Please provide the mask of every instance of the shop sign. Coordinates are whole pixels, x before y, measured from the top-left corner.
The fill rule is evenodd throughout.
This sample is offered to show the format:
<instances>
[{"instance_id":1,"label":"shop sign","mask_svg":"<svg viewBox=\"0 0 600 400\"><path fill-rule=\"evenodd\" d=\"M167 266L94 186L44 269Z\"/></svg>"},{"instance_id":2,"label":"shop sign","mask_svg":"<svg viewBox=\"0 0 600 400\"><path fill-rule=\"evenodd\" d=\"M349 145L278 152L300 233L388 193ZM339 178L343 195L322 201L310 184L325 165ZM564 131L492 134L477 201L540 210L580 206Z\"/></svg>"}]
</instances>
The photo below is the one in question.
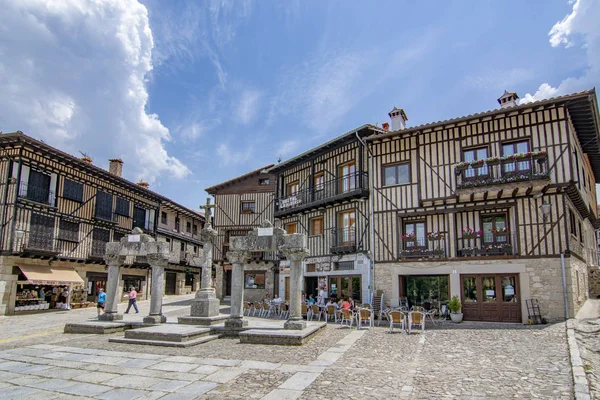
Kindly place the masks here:
<instances>
[{"instance_id":1,"label":"shop sign","mask_svg":"<svg viewBox=\"0 0 600 400\"><path fill-rule=\"evenodd\" d=\"M128 235L128 242L140 242L141 236L142 235Z\"/></svg>"}]
</instances>

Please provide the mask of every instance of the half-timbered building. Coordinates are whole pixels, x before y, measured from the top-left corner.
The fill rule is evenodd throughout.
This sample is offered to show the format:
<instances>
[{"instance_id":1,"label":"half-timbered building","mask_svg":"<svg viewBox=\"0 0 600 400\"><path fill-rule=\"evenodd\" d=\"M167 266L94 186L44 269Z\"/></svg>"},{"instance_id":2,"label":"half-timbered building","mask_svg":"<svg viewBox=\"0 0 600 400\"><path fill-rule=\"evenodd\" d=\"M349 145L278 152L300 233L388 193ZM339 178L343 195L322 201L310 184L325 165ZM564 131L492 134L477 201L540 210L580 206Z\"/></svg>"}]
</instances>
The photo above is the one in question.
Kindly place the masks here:
<instances>
[{"instance_id":1,"label":"half-timbered building","mask_svg":"<svg viewBox=\"0 0 600 400\"><path fill-rule=\"evenodd\" d=\"M215 275L216 296L221 299L228 298L231 294L232 272L232 265L227 259L227 252L229 248L229 238L233 236L244 236L265 221L273 221L275 183L274 176L266 171L274 165L269 165L238 177L205 189L207 193L213 195L215 207L213 228L217 231L213 253L213 260L216 268ZM244 271L244 297L246 301L260 301L268 295L273 296L277 291L279 265L278 255L274 252L257 252L252 254L252 258Z\"/></svg>"},{"instance_id":2,"label":"half-timbered building","mask_svg":"<svg viewBox=\"0 0 600 400\"><path fill-rule=\"evenodd\" d=\"M19 132L0 135L0 256L0 314L11 314L18 310L40 309L44 299L36 300L40 288L52 289L51 295L47 289L45 295L51 305L61 302L56 297L58 287L71 289L68 302L77 307L94 301L98 289L106 284L107 275L103 260L106 242L119 240L136 227L156 237L159 211L173 210L197 225L202 223L203 217L148 189L146 183L135 184L121 177L122 160L112 159L108 171L94 165L89 157L79 159ZM140 263L123 269L120 282L123 292L133 285L141 292L140 298L148 296L151 275L147 265ZM185 271L190 269L177 258L168 268L181 272L181 279L185 281ZM184 236L187 246L200 246L197 236ZM179 235L174 232L162 232L163 239ZM199 278L199 269L194 272Z\"/></svg>"},{"instance_id":3,"label":"half-timbered building","mask_svg":"<svg viewBox=\"0 0 600 400\"><path fill-rule=\"evenodd\" d=\"M557 98L518 105L516 93L507 92L498 100L502 108L464 117L407 128L404 124L405 114L396 108L391 114L393 131L367 138L373 154L373 198L375 277L376 289L385 291L389 304L396 306L405 299L411 305L442 307L452 295L460 296L465 320L528 322L527 299L537 299L543 316L549 320L573 317L588 296L588 269L598 264L595 230L598 226L595 185L600 179L600 120L595 89Z\"/></svg>"},{"instance_id":4,"label":"half-timbered building","mask_svg":"<svg viewBox=\"0 0 600 400\"><path fill-rule=\"evenodd\" d=\"M308 237L309 257L304 260L304 291L307 297L312 294L316 298L320 291L327 293L327 297L339 298L352 296L358 301L369 302L370 263L368 254L369 250L369 188L367 152L363 138L384 131L372 125L364 125L273 167L270 171L275 175L277 184L274 217L288 233L305 233ZM289 291L289 270L282 259L280 279L280 296L287 298Z\"/></svg>"}]
</instances>

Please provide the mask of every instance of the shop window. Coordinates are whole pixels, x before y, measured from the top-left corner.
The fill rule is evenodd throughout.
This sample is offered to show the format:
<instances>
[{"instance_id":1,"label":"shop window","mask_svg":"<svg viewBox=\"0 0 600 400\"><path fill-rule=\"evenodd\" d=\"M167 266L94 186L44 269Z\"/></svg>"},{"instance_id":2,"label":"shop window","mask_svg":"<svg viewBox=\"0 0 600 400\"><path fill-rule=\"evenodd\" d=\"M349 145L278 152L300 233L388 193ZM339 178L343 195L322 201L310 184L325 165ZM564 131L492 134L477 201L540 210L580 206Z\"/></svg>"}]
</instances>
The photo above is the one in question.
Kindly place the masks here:
<instances>
[{"instance_id":1,"label":"shop window","mask_svg":"<svg viewBox=\"0 0 600 400\"><path fill-rule=\"evenodd\" d=\"M193 286L194 280L194 274L190 273L186 273L185 276L185 286Z\"/></svg>"},{"instance_id":2,"label":"shop window","mask_svg":"<svg viewBox=\"0 0 600 400\"><path fill-rule=\"evenodd\" d=\"M341 262L338 262L334 263L334 270L354 270L354 261L345 261Z\"/></svg>"},{"instance_id":3,"label":"shop window","mask_svg":"<svg viewBox=\"0 0 600 400\"><path fill-rule=\"evenodd\" d=\"M310 264L306 264L306 272L316 272L316 264L312 263Z\"/></svg>"},{"instance_id":4,"label":"shop window","mask_svg":"<svg viewBox=\"0 0 600 400\"><path fill-rule=\"evenodd\" d=\"M129 217L130 209L130 202L126 200L119 197L116 198L116 203L115 212L116 214L124 216Z\"/></svg>"},{"instance_id":5,"label":"shop window","mask_svg":"<svg viewBox=\"0 0 600 400\"><path fill-rule=\"evenodd\" d=\"M140 296L141 292L142 277L139 277L132 275L128 276L123 276L123 280L124 284L123 289L124 294L129 292L131 288L134 288L138 294Z\"/></svg>"},{"instance_id":6,"label":"shop window","mask_svg":"<svg viewBox=\"0 0 600 400\"><path fill-rule=\"evenodd\" d=\"M79 202L83 202L83 184L78 182L73 181L69 179L65 178L64 181L63 194L63 198Z\"/></svg>"},{"instance_id":7,"label":"shop window","mask_svg":"<svg viewBox=\"0 0 600 400\"><path fill-rule=\"evenodd\" d=\"M315 217L310 220L311 231L311 235L322 235L323 233L323 217Z\"/></svg>"},{"instance_id":8,"label":"shop window","mask_svg":"<svg viewBox=\"0 0 600 400\"><path fill-rule=\"evenodd\" d=\"M61 220L59 224L59 239L66 241L75 242L79 242L79 223L72 222L63 220Z\"/></svg>"},{"instance_id":9,"label":"shop window","mask_svg":"<svg viewBox=\"0 0 600 400\"><path fill-rule=\"evenodd\" d=\"M410 184L410 169L408 163L402 163L404 164L399 164L387 166L384 166L383 176L384 176L384 186L390 186L397 185Z\"/></svg>"},{"instance_id":10,"label":"shop window","mask_svg":"<svg viewBox=\"0 0 600 400\"><path fill-rule=\"evenodd\" d=\"M244 283L245 289L265 289L265 272L245 272Z\"/></svg>"},{"instance_id":11,"label":"shop window","mask_svg":"<svg viewBox=\"0 0 600 400\"><path fill-rule=\"evenodd\" d=\"M255 212L255 202L253 201L242 201L241 206L241 213L244 214L254 214Z\"/></svg>"}]
</instances>

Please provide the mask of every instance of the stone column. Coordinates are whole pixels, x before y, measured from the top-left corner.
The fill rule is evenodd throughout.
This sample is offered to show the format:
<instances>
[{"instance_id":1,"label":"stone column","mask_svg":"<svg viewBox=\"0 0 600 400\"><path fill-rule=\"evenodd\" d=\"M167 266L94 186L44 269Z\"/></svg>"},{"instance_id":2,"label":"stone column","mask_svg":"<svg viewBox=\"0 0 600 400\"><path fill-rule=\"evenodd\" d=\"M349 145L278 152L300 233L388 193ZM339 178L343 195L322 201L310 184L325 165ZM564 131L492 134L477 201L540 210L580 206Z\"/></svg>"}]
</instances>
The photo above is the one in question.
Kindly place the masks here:
<instances>
[{"instance_id":1,"label":"stone column","mask_svg":"<svg viewBox=\"0 0 600 400\"><path fill-rule=\"evenodd\" d=\"M124 261L124 257L105 257L105 260L108 266L108 275L106 287L106 299L104 313L98 317L99 320L108 321L119 320L123 320L123 315L118 313L118 305L120 297L120 272L122 264Z\"/></svg>"},{"instance_id":2,"label":"stone column","mask_svg":"<svg viewBox=\"0 0 600 400\"><path fill-rule=\"evenodd\" d=\"M228 259L232 264L232 279L231 302L231 310L229 319L225 322L225 326L229 328L240 328L247 326L248 322L243 319L243 308L244 286L244 266L249 258L249 251L230 251L226 254Z\"/></svg>"},{"instance_id":3,"label":"stone column","mask_svg":"<svg viewBox=\"0 0 600 400\"><path fill-rule=\"evenodd\" d=\"M164 288L165 284L164 277L164 271L169 259L159 256L161 255L149 254L147 257L152 270L151 295L150 311L148 316L143 319L144 323L158 324L159 323L165 323L167 319L162 313L162 299L164 295Z\"/></svg>"},{"instance_id":4,"label":"stone column","mask_svg":"<svg viewBox=\"0 0 600 400\"><path fill-rule=\"evenodd\" d=\"M282 250L283 254L290 260L290 315L288 320L284 325L284 329L300 330L306 328L306 321L302 319L301 308L301 295L303 279L303 272L302 261L310 254L307 248L288 248Z\"/></svg>"}]
</instances>

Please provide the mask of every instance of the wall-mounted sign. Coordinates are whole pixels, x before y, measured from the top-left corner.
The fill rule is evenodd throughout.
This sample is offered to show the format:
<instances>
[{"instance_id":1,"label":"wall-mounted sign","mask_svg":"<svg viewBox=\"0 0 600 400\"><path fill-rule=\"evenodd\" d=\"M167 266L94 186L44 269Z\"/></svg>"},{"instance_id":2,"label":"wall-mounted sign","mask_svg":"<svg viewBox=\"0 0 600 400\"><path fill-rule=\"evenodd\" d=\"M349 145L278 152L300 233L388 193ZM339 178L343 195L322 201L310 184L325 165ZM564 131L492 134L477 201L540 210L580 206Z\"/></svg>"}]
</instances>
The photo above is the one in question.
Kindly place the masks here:
<instances>
[{"instance_id":1,"label":"wall-mounted sign","mask_svg":"<svg viewBox=\"0 0 600 400\"><path fill-rule=\"evenodd\" d=\"M272 236L274 235L274 231L273 227L261 228L259 227L257 232L258 236Z\"/></svg>"},{"instance_id":2,"label":"wall-mounted sign","mask_svg":"<svg viewBox=\"0 0 600 400\"><path fill-rule=\"evenodd\" d=\"M128 235L128 242L140 242L141 236L139 235Z\"/></svg>"}]
</instances>

